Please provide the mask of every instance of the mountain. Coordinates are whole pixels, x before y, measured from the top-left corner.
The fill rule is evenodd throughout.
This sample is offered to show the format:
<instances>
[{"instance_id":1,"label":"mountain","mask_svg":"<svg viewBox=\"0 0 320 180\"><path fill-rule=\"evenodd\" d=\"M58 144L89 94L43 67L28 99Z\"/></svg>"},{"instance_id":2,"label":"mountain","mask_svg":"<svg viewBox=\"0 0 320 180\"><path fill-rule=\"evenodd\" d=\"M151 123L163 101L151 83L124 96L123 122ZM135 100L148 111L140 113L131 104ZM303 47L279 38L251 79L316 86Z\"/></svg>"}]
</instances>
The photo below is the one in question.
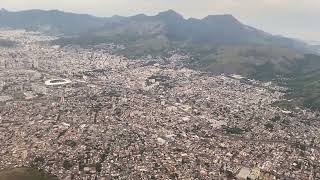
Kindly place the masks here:
<instances>
[{"instance_id":1,"label":"mountain","mask_svg":"<svg viewBox=\"0 0 320 180\"><path fill-rule=\"evenodd\" d=\"M307 49L305 43L295 40L278 36L274 36L249 26L243 24L231 15L211 15L201 19L189 18L191 19L184 19L184 17L172 10L162 12L155 16L147 16L143 14L130 17L113 17L106 20L105 25L101 28L99 28L89 34L83 35L81 36L101 37L121 43L125 43L128 39L135 40L143 39L147 36L160 36L171 42L175 42L187 44L194 43L204 45L209 45L248 44L275 45L278 46L303 50ZM120 35L123 39L119 38Z\"/></svg>"},{"instance_id":2,"label":"mountain","mask_svg":"<svg viewBox=\"0 0 320 180\"><path fill-rule=\"evenodd\" d=\"M220 46L249 46L253 47L257 46L270 46L281 49L286 48L301 52L309 52L309 46L304 42L279 36L275 36L244 24L231 15L211 15L201 19L192 18L186 19L176 12L171 10L160 13L154 16L149 16L142 14L129 17L114 16L106 19L103 27L96 28L88 33L83 33L78 36L70 38L63 38L55 42L61 45L74 44L83 46L94 45L102 43L113 43L126 45L126 49L119 51L123 55L134 57L145 56L150 54L156 56L162 56L174 50L181 50L197 57L198 61L208 61L213 60L214 53Z\"/></svg>"},{"instance_id":3,"label":"mountain","mask_svg":"<svg viewBox=\"0 0 320 180\"><path fill-rule=\"evenodd\" d=\"M32 10L13 12L4 9L0 9L0 27L20 28L39 31L53 34L74 35L82 34L77 38L89 37L85 43L90 44L99 43L104 40L107 41L113 41L117 43L122 43L136 41L155 39L161 41L160 44L167 46L168 42L173 43L183 43L187 45L193 43L204 45L251 44L274 45L282 47L292 48L302 50L308 49L305 43L287 38L283 37L275 36L249 26L243 24L231 15L210 15L202 19L194 19L196 18L185 19L183 16L172 10L165 11L153 16L147 16L143 14L130 17L115 16L108 18L102 18L84 14L77 14L64 12L56 10L51 10L47 11L41 10ZM103 38L95 43L95 39Z\"/></svg>"},{"instance_id":4,"label":"mountain","mask_svg":"<svg viewBox=\"0 0 320 180\"><path fill-rule=\"evenodd\" d=\"M12 12L1 8L0 13L0 27L4 27L24 29L31 30L41 31L54 34L61 34L68 35L86 32L90 29L99 27L103 25L105 21L105 18L101 18L88 15L84 14L80 14L68 13L56 10L45 11L43 10L28 10L26 11Z\"/></svg>"}]
</instances>

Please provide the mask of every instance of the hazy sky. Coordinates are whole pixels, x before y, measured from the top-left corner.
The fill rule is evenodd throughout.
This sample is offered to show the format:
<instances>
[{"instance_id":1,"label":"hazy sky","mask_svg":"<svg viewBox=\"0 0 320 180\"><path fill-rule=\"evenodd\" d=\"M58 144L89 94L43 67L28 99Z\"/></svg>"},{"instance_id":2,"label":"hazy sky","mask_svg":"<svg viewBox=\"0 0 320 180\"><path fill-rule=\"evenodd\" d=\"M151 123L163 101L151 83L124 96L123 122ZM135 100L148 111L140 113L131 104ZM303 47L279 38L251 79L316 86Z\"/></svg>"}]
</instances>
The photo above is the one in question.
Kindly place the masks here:
<instances>
[{"instance_id":1,"label":"hazy sky","mask_svg":"<svg viewBox=\"0 0 320 180\"><path fill-rule=\"evenodd\" d=\"M134 15L140 13L152 15L164 10L171 9L175 10L186 17L194 17L201 18L207 15L222 14L232 14L244 23L261 29L274 34L281 34L286 36L309 40L315 40L320 41L320 0L0 0L0 7L10 10L41 9L56 9L81 13L86 13L98 16L126 15Z\"/></svg>"}]
</instances>

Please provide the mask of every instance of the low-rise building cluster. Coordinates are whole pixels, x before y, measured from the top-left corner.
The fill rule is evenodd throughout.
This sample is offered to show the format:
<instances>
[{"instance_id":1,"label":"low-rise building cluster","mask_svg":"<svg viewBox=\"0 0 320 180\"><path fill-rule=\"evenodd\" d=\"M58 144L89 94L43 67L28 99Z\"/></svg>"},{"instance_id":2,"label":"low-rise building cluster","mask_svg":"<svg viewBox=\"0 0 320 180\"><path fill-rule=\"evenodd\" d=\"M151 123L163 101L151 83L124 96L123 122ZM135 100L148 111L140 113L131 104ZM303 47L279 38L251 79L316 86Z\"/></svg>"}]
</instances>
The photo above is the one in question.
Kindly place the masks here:
<instances>
[{"instance_id":1,"label":"low-rise building cluster","mask_svg":"<svg viewBox=\"0 0 320 180\"><path fill-rule=\"evenodd\" d=\"M284 98L283 88L253 80L247 81L225 75L213 75L185 68L181 65L188 57L176 54L169 58L151 57L133 60L111 53L115 45L110 45L97 48L84 49L79 47L57 47L44 42L55 38L31 32L12 30L1 30L1 37L17 41L18 45L13 48L0 48L0 142L0 169L28 166L37 168L54 175L61 179L216 179L320 179L320 129L319 112L298 108L291 110L278 108L274 103Z\"/></svg>"}]
</instances>

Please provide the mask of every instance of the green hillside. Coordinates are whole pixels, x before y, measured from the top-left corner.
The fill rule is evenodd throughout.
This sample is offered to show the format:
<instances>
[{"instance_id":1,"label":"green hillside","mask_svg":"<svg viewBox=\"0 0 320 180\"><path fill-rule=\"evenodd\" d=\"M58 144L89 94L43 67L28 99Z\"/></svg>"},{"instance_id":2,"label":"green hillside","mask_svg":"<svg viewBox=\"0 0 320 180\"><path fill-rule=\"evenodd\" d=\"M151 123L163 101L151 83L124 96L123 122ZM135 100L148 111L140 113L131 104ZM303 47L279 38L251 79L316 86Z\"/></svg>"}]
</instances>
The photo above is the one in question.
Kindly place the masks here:
<instances>
[{"instance_id":1,"label":"green hillside","mask_svg":"<svg viewBox=\"0 0 320 180\"><path fill-rule=\"evenodd\" d=\"M200 56L195 57L189 64L189 67L199 70L219 74L223 73L230 74L239 74L251 79L266 81L272 81L289 88L286 98L291 100L280 105L283 105L293 107L298 106L302 106L314 109L320 110L320 56L309 54L301 54L288 49L262 46L241 46L239 47L226 47L218 48L209 55L204 53Z\"/></svg>"}]
</instances>

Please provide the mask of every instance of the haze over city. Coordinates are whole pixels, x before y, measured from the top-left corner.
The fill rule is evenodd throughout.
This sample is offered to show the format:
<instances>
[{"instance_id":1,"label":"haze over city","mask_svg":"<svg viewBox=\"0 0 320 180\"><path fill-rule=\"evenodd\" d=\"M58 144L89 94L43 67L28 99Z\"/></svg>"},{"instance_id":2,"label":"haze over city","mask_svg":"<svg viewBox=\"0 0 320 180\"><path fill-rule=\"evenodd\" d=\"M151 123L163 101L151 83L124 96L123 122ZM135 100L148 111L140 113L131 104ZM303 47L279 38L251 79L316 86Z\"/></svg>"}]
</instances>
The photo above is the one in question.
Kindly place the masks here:
<instances>
[{"instance_id":1,"label":"haze over city","mask_svg":"<svg viewBox=\"0 0 320 180\"><path fill-rule=\"evenodd\" d=\"M319 8L320 2L312 0L200 0L194 1L174 0L1 0L0 15L0 180L109 180L113 179L206 180L230 179L235 180L320 180L320 52Z\"/></svg>"},{"instance_id":2,"label":"haze over city","mask_svg":"<svg viewBox=\"0 0 320 180\"><path fill-rule=\"evenodd\" d=\"M282 35L305 40L315 40L320 41L320 24L316 22L320 16L320 1L316 0L258 0L260 1L252 0L181 0L102 0L31 0L2 0L0 7L12 10L43 9L56 9L80 13L86 13L102 17L117 15L127 16L141 13L145 13L149 15L153 15L163 10L173 9L180 13L186 17L193 17L202 18L209 14L232 14L243 22L277 35Z\"/></svg>"}]
</instances>

